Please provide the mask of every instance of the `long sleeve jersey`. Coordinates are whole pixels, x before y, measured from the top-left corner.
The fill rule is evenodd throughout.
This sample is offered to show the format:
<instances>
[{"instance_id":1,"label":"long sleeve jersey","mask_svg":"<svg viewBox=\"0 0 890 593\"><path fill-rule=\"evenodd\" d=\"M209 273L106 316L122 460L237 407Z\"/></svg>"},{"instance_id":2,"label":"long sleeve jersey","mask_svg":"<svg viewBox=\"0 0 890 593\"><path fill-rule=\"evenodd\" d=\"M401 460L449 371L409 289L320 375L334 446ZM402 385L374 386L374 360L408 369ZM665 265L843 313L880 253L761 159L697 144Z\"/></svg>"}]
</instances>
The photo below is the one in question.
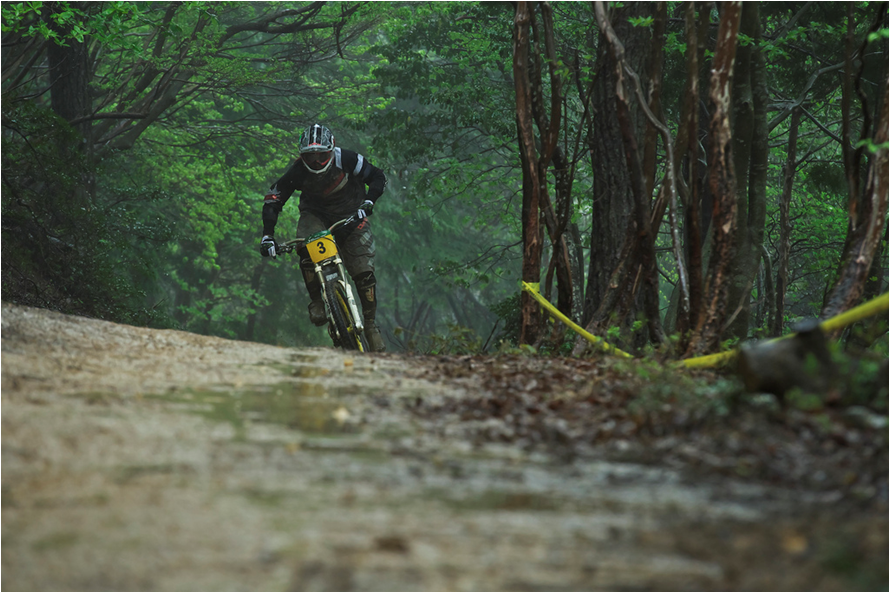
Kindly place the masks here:
<instances>
[{"instance_id":1,"label":"long sleeve jersey","mask_svg":"<svg viewBox=\"0 0 890 593\"><path fill-rule=\"evenodd\" d=\"M330 222L351 216L366 199L375 203L385 189L386 179L384 172L373 165L360 154L350 150L334 147L333 152L333 162L328 170L321 174L310 173L298 158L285 174L274 183L265 197L262 216L264 235L272 235L283 206L297 190L301 191L299 205L300 212L308 211Z\"/></svg>"}]
</instances>

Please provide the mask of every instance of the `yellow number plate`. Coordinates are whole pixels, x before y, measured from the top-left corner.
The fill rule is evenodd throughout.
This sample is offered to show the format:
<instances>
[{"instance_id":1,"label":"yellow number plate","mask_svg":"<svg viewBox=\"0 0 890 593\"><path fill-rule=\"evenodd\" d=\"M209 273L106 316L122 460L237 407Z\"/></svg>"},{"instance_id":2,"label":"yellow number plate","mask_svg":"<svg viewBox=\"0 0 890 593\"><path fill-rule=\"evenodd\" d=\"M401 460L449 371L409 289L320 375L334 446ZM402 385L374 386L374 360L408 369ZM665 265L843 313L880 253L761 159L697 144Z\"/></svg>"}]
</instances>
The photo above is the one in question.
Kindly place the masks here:
<instances>
[{"instance_id":1,"label":"yellow number plate","mask_svg":"<svg viewBox=\"0 0 890 593\"><path fill-rule=\"evenodd\" d=\"M337 246L331 235L325 235L327 236L317 237L307 243L307 248L309 252L311 260L315 263L325 260L337 254Z\"/></svg>"}]
</instances>

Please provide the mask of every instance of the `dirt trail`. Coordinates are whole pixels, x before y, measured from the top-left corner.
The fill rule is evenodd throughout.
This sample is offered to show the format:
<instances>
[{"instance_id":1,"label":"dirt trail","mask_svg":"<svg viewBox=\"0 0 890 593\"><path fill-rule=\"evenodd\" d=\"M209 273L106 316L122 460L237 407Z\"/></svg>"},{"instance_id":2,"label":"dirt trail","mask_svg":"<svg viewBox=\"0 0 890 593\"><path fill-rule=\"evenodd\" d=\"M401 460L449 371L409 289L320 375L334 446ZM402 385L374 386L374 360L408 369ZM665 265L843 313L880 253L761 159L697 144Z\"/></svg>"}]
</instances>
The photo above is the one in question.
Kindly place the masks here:
<instances>
[{"instance_id":1,"label":"dirt trail","mask_svg":"<svg viewBox=\"0 0 890 593\"><path fill-rule=\"evenodd\" d=\"M455 413L431 419L411 411L421 398L427 406L479 395L471 376L459 382L436 379L429 361L390 354L358 357L327 349L296 350L169 331L150 330L2 304L2 589L17 590L836 590L887 586L887 510L852 508L823 493L776 488L725 478L691 478L678 467L615 461L595 454L562 460L544 451L493 442L470 443Z\"/></svg>"}]
</instances>

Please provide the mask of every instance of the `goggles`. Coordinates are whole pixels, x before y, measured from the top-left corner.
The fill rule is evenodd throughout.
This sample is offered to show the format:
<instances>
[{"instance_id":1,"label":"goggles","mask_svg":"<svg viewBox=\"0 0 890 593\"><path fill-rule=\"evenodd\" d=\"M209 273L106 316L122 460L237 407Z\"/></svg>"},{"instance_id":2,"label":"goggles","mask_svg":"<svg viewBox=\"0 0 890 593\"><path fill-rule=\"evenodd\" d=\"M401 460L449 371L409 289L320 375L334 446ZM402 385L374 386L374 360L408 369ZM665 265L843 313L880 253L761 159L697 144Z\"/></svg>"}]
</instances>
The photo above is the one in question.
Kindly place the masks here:
<instances>
[{"instance_id":1,"label":"goggles","mask_svg":"<svg viewBox=\"0 0 890 593\"><path fill-rule=\"evenodd\" d=\"M325 152L310 152L304 153L300 156L310 168L316 169L320 169L327 165L330 160L332 155L332 151L327 151Z\"/></svg>"}]
</instances>

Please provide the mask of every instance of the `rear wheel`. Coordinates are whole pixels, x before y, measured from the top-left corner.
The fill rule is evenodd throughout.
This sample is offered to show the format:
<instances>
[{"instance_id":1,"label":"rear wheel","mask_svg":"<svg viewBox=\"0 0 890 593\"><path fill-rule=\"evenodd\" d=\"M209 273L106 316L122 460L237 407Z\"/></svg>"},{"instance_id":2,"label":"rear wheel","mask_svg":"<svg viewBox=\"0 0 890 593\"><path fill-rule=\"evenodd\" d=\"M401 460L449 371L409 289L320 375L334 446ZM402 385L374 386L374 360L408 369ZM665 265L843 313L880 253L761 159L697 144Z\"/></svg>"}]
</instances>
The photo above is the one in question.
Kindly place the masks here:
<instances>
[{"instance_id":1,"label":"rear wheel","mask_svg":"<svg viewBox=\"0 0 890 593\"><path fill-rule=\"evenodd\" d=\"M349 307L344 287L338 282L330 282L327 293L331 301L331 309L334 325L332 336L336 346L349 350L368 351L368 346L363 334L356 329L356 324Z\"/></svg>"}]
</instances>

